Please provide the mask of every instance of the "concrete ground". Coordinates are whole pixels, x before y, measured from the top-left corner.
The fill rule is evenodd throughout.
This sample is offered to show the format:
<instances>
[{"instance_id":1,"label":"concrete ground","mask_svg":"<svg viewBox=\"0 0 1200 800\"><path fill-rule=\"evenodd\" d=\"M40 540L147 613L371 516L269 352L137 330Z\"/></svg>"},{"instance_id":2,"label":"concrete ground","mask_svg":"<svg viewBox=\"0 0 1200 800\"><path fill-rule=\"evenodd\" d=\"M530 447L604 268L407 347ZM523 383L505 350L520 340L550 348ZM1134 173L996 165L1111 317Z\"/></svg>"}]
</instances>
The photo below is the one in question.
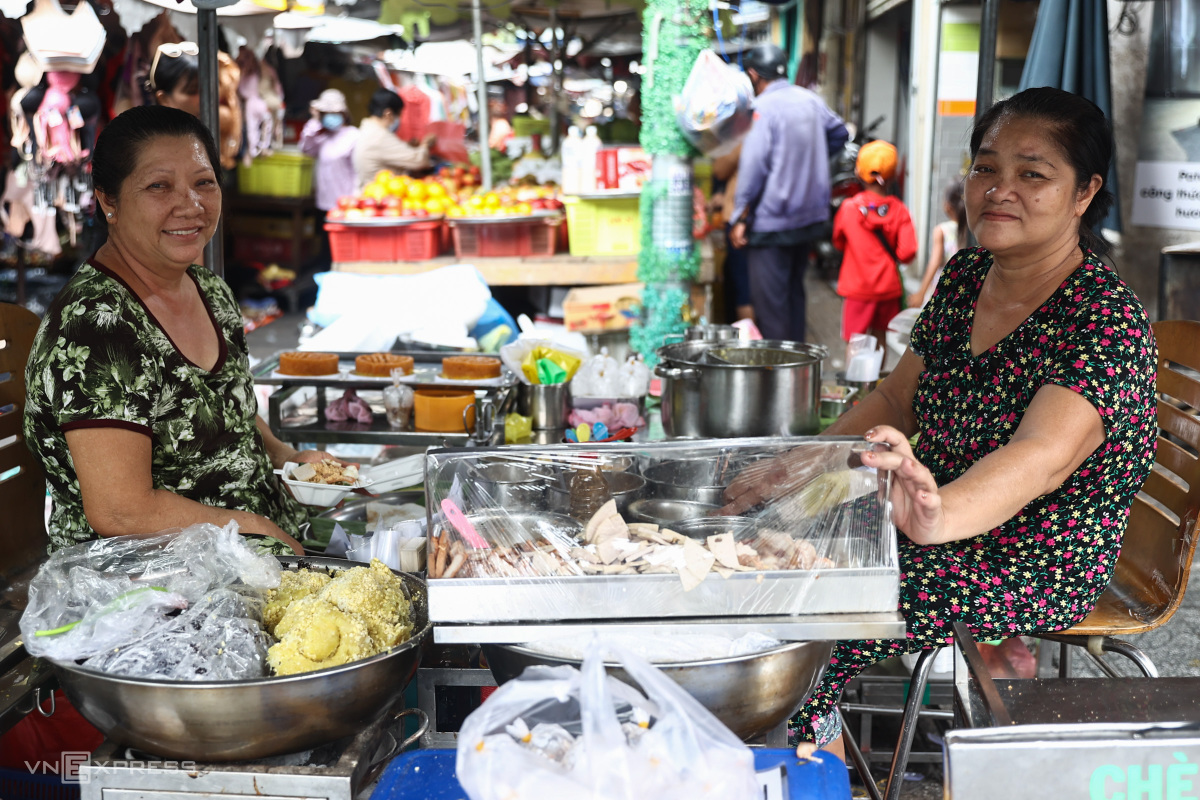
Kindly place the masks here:
<instances>
[{"instance_id":1,"label":"concrete ground","mask_svg":"<svg viewBox=\"0 0 1200 800\"><path fill-rule=\"evenodd\" d=\"M1200 588L1184 599L1180 609L1166 626L1129 640L1151 657L1164 677L1200 677ZM825 366L828 373L842 369L844 345L840 338L840 300L828 285L810 274L807 284L809 300L808 305L809 340L829 346L831 355ZM302 313L291 313L249 334L248 339L252 355L261 358L296 345L304 319ZM936 800L944 795L941 764L910 764L909 774L900 795L903 800ZM1079 677L1101 677L1101 672L1077 649L1072 661L1073 675ZM940 746L935 729L919 731L915 749L938 750ZM1043 675L1057 674L1057 644L1048 644L1050 650L1042 660ZM1110 663L1124 676L1138 674L1131 664L1118 656L1109 656ZM881 723L875 738L876 746L882 749L892 749L885 723ZM901 666L895 661L880 666L882 671L900 675ZM886 774L887 765L872 765L878 778ZM896 360L890 355L885 370ZM858 786L857 792L865 796L865 790Z\"/></svg>"}]
</instances>

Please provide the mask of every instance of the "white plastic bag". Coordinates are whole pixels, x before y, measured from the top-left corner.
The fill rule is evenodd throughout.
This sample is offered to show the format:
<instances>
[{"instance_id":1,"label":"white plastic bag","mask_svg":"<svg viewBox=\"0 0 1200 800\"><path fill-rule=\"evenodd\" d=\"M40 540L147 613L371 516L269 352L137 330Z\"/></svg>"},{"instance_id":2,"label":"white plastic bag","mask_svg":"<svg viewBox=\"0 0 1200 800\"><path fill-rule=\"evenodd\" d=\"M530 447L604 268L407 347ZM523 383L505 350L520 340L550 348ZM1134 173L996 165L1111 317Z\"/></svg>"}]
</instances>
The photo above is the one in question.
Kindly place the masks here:
<instances>
[{"instance_id":1,"label":"white plastic bag","mask_svg":"<svg viewBox=\"0 0 1200 800\"><path fill-rule=\"evenodd\" d=\"M570 797L574 800L718 800L747 800L759 796L751 751L704 707L651 664L618 648L593 642L580 671L570 667L530 667L520 678L506 683L465 720L458 739L456 775L471 800L539 800ZM646 695L604 673L605 654L613 654Z\"/></svg>"},{"instance_id":2,"label":"white plastic bag","mask_svg":"<svg viewBox=\"0 0 1200 800\"><path fill-rule=\"evenodd\" d=\"M281 569L276 558L255 553L232 521L223 529L207 523L148 538L122 537L95 540L55 551L30 582L28 605L19 622L26 648L33 655L65 662L100 657L94 666L121 674L189 680L246 677L246 669L261 671L266 648L255 618L261 616L261 591L279 586Z\"/></svg>"},{"instance_id":3,"label":"white plastic bag","mask_svg":"<svg viewBox=\"0 0 1200 800\"><path fill-rule=\"evenodd\" d=\"M731 64L727 64L710 48L701 51L675 104L677 123L682 134L699 150L709 156L719 156L730 150L748 131L752 121L753 89L746 74Z\"/></svg>"}]
</instances>

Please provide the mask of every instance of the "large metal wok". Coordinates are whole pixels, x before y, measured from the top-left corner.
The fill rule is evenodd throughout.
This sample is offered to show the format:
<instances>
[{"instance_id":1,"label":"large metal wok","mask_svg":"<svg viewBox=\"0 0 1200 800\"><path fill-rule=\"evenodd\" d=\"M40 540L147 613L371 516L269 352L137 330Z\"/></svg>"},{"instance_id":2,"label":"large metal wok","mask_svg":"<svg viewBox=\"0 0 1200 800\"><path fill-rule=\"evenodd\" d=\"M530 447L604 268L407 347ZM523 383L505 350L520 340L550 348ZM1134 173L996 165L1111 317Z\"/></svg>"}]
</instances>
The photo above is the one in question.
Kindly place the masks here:
<instances>
[{"instance_id":1,"label":"large metal wok","mask_svg":"<svg viewBox=\"0 0 1200 800\"><path fill-rule=\"evenodd\" d=\"M291 676L240 681L187 682L139 679L116 676L69 664L53 664L61 686L74 706L110 739L158 756L199 761L240 761L302 751L357 733L383 717L415 674L430 628L425 581L412 575L399 573L411 595L415 629L411 639L387 652L342 666ZM279 556L283 569L320 568L343 570L353 566L341 559L310 557Z\"/></svg>"},{"instance_id":2,"label":"large metal wok","mask_svg":"<svg viewBox=\"0 0 1200 800\"><path fill-rule=\"evenodd\" d=\"M829 641L794 642L762 653L736 657L656 665L742 739L748 740L764 735L795 714L816 687L829 661L834 643ZM526 667L535 665L580 667L581 661L547 655L517 645L483 645L483 651L497 683L502 684L520 675ZM606 671L621 681L637 685L618 665L608 664Z\"/></svg>"}]
</instances>

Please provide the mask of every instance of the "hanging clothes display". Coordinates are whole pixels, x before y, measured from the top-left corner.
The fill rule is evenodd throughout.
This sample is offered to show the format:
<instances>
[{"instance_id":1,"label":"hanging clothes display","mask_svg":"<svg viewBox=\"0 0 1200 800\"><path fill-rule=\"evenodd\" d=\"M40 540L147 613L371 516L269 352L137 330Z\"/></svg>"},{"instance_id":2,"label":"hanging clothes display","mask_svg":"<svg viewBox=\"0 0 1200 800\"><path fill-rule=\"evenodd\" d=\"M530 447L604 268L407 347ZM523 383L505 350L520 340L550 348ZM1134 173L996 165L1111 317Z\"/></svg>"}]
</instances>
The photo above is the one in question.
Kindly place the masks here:
<instances>
[{"instance_id":1,"label":"hanging clothes display","mask_svg":"<svg viewBox=\"0 0 1200 800\"><path fill-rule=\"evenodd\" d=\"M15 73L20 87L10 103L11 142L21 161L7 176L0 206L0 218L6 235L20 240L29 227L33 232L25 246L53 257L61 253L60 227L74 246L82 227L84 216L95 212L87 160L93 144L101 106L95 94L79 84L82 76L94 71L106 40L106 32L89 3L81 1L70 15L64 12L57 0L37 0L34 9L20 20L27 52L19 61Z\"/></svg>"}]
</instances>

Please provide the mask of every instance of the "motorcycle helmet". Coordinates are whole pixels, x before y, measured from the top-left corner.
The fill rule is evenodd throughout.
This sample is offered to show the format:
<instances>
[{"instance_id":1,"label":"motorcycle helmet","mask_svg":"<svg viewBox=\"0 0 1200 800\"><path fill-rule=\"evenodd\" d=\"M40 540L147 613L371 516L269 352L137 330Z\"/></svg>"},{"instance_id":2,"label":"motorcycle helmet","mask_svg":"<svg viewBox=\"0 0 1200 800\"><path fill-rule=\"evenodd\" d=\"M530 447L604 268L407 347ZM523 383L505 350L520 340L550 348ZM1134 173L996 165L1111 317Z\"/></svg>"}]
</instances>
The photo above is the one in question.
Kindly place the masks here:
<instances>
[{"instance_id":1,"label":"motorcycle helmet","mask_svg":"<svg viewBox=\"0 0 1200 800\"><path fill-rule=\"evenodd\" d=\"M764 44L756 47L747 53L743 59L743 66L745 70L753 69L762 77L767 80L773 80L786 76L787 66L787 57L783 50L774 44Z\"/></svg>"}]
</instances>

